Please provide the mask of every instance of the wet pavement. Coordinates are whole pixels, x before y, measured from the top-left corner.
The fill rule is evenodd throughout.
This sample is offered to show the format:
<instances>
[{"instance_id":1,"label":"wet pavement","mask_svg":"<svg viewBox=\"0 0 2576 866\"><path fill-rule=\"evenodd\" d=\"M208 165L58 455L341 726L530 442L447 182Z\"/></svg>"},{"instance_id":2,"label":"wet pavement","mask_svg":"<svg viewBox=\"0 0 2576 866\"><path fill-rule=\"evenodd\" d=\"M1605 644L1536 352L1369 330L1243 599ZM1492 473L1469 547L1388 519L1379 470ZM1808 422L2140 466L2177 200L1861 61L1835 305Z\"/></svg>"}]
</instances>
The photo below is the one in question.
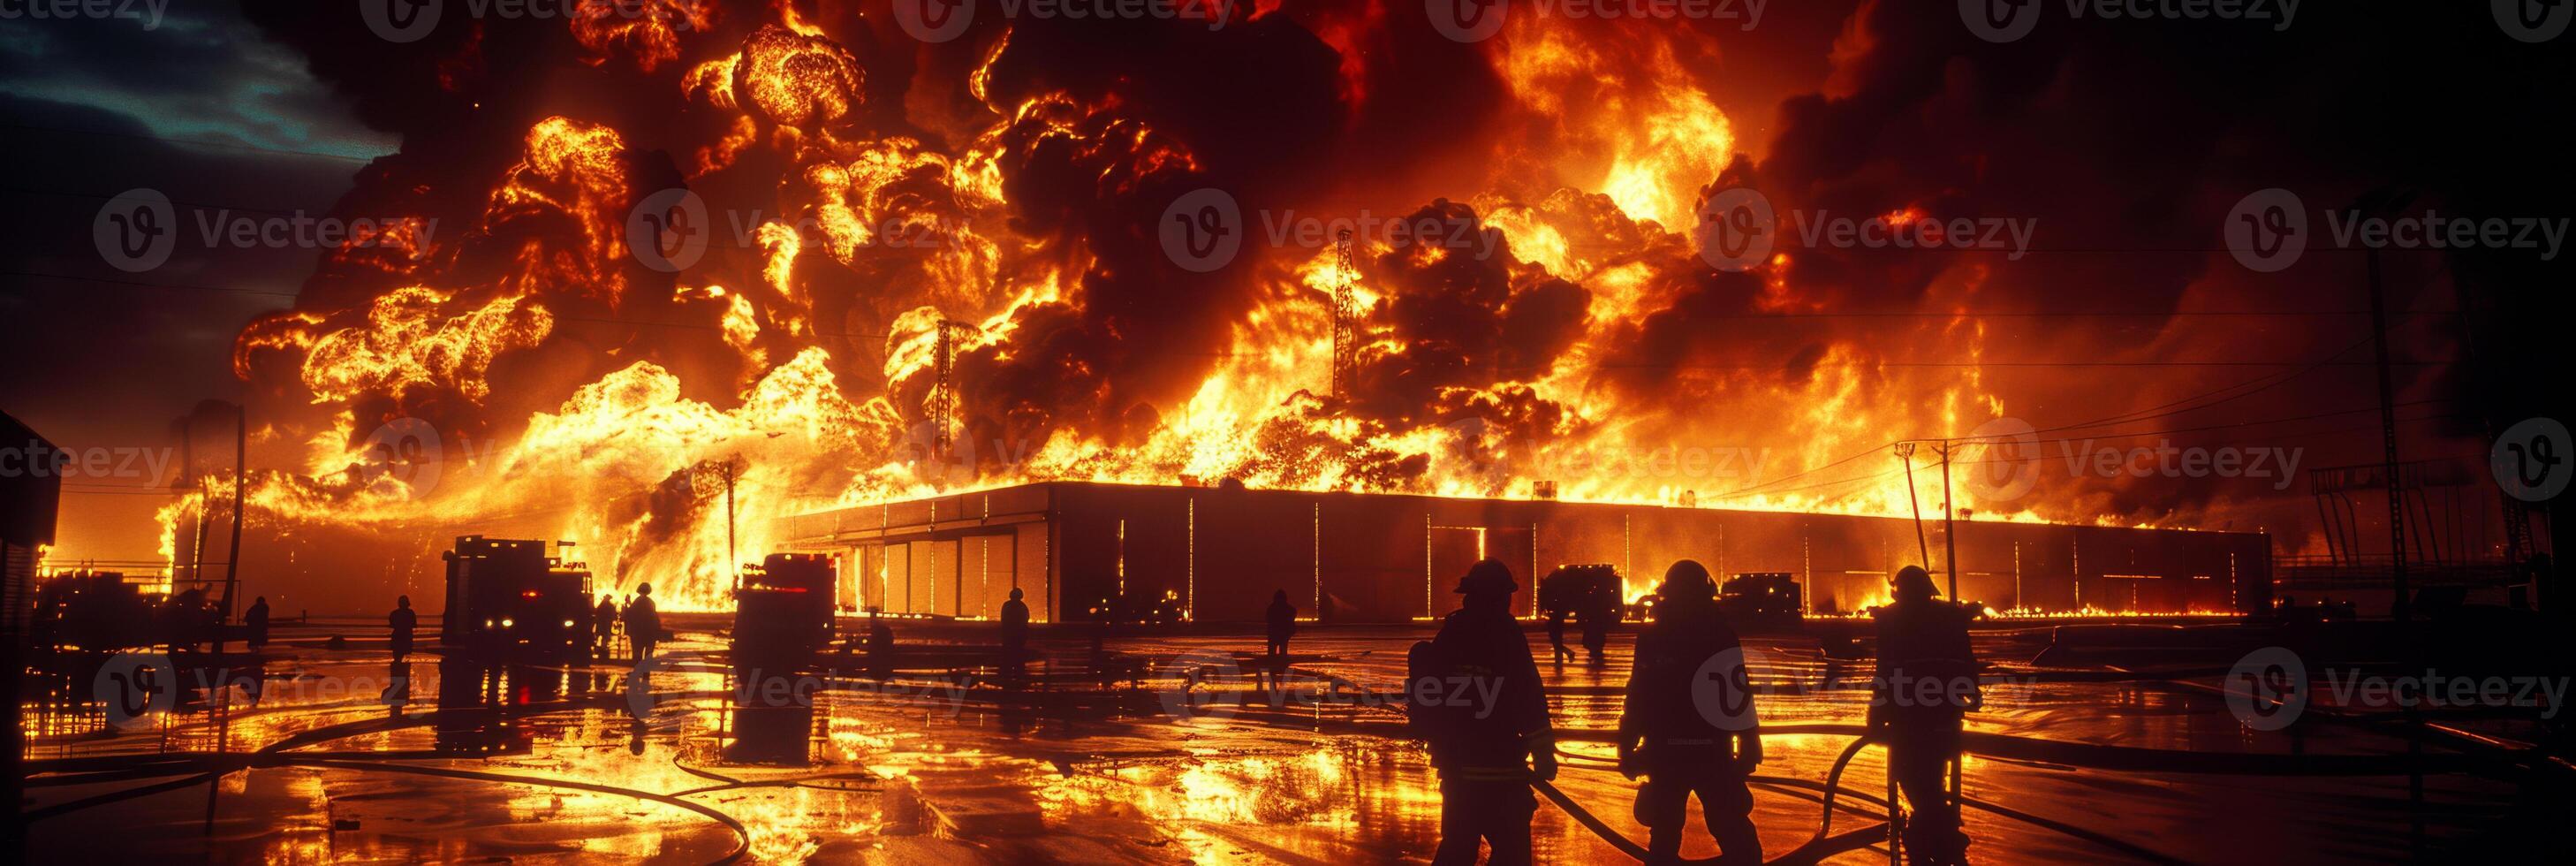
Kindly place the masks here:
<instances>
[{"instance_id":1,"label":"wet pavement","mask_svg":"<svg viewBox=\"0 0 2576 866\"><path fill-rule=\"evenodd\" d=\"M811 715L735 711L716 636L684 633L652 668L644 704L627 700L624 665L485 673L416 653L408 667L393 666L380 640L326 648L327 625L282 628L258 698L236 692L230 712L156 713L111 736L100 713L29 708L30 761L272 749L264 765L202 783L42 818L30 830L33 861L172 856L226 861L611 860L706 863L747 841L750 860L918 863L1380 862L1427 859L1437 844L1438 786L1419 745L1401 737L1402 712L1367 695L1396 688L1407 648L1431 628L1307 628L1279 701L1221 670L1187 692L1173 671L1222 669L1257 636L1130 637L1112 646L1152 661L1129 715L998 706L999 689L936 670L909 671L887 686L852 674L817 693ZM2109 837L2108 844L1979 808L1965 812L1974 859L1988 862L2166 859L2194 862L2406 859L2411 835L2407 778L2112 771L1969 756L1964 766L1967 797ZM2405 742L2364 725L2300 725L2298 739L2241 725L2217 695L2186 683L2025 681L2045 631L1980 634L1980 655L2001 664L1969 729L2045 740L2226 755L2402 755ZM1645 833L1629 814L1634 785L1608 768L1630 635L1620 633L1603 664L1541 664L1567 755L1558 787L1613 828L1641 841ZM2508 781L2452 772L2426 778L2424 857L2466 856L2534 844L2547 825L2533 796ZM1804 638L1747 641L1766 727L1859 724L1866 687L1827 688L1857 677ZM1821 806L1812 788L1759 785L1754 820L1775 857L1815 835ZM1772 733L1763 774L1822 783L1849 733ZM1625 861L1616 849L1543 800L1534 830L1541 860ZM1082 640L1048 636L1034 673L1064 689L1086 669ZM34 787L36 810L187 775ZM1844 791L1884 794L1878 751L1865 750L1850 764ZM1869 825L1874 807L1845 798L1837 831ZM742 759L762 745L810 756L803 765ZM1694 813L1685 855L1716 852ZM1827 863L1884 862L1883 847L1842 853ZM496 698L502 709L431 714ZM1251 695L1249 706L1206 696Z\"/></svg>"}]
</instances>

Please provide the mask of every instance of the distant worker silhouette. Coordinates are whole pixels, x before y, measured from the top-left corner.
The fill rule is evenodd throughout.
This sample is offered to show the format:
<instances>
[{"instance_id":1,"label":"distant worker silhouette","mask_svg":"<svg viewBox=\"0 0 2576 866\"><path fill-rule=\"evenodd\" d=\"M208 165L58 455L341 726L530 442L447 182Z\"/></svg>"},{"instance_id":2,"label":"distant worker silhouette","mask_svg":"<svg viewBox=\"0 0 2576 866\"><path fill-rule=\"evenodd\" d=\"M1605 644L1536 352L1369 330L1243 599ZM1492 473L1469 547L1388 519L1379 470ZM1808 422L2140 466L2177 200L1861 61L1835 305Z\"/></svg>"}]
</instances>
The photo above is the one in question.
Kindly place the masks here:
<instances>
[{"instance_id":1,"label":"distant worker silhouette","mask_svg":"<svg viewBox=\"0 0 2576 866\"><path fill-rule=\"evenodd\" d=\"M1576 657L1576 653L1566 644L1565 640L1568 612L1561 606L1550 606L1546 611L1546 632L1551 645L1553 663L1560 665Z\"/></svg>"},{"instance_id":2,"label":"distant worker silhouette","mask_svg":"<svg viewBox=\"0 0 2576 866\"><path fill-rule=\"evenodd\" d=\"M884 680L890 677L893 671L894 637L890 627L883 622L880 607L870 607L866 649L870 674L874 678Z\"/></svg>"},{"instance_id":3,"label":"distant worker silhouette","mask_svg":"<svg viewBox=\"0 0 2576 866\"><path fill-rule=\"evenodd\" d=\"M1581 608L1576 612L1589 662L1596 665L1606 663L1606 647L1609 631L1621 614L1624 600L1618 598L1617 593L1595 586L1592 592L1586 593Z\"/></svg>"},{"instance_id":4,"label":"distant worker silhouette","mask_svg":"<svg viewBox=\"0 0 2576 866\"><path fill-rule=\"evenodd\" d=\"M270 622L270 608L264 596L259 596L243 615L243 620L247 633L247 644L251 650L257 651L263 648L268 642Z\"/></svg>"},{"instance_id":5,"label":"distant worker silhouette","mask_svg":"<svg viewBox=\"0 0 2576 866\"><path fill-rule=\"evenodd\" d=\"M1113 668L1113 658L1109 643L1114 625L1109 611L1103 607L1093 609L1094 623L1090 631L1087 653L1088 665L1100 688L1106 690L1112 687L1118 678L1118 671Z\"/></svg>"},{"instance_id":6,"label":"distant worker silhouette","mask_svg":"<svg viewBox=\"0 0 2576 866\"><path fill-rule=\"evenodd\" d=\"M391 630L391 650L393 659L397 662L404 660L412 651L414 633L418 617L411 607L411 601L407 595L400 595L397 601L397 607L388 614L388 623Z\"/></svg>"},{"instance_id":7,"label":"distant worker silhouette","mask_svg":"<svg viewBox=\"0 0 2576 866\"><path fill-rule=\"evenodd\" d=\"M590 656L595 657L607 657L615 650L618 637L618 606L615 595L600 592L600 605L590 609Z\"/></svg>"},{"instance_id":8,"label":"distant worker silhouette","mask_svg":"<svg viewBox=\"0 0 2576 866\"><path fill-rule=\"evenodd\" d=\"M630 640L635 650L635 660L639 663L653 657L656 645L660 642L663 632L655 604L651 598L651 584L642 582L637 588L634 600L627 605L623 615Z\"/></svg>"},{"instance_id":9,"label":"distant worker silhouette","mask_svg":"<svg viewBox=\"0 0 2576 866\"><path fill-rule=\"evenodd\" d=\"M1746 778L1763 759L1760 731L1739 640L1715 604L1715 584L1703 565L1687 559L1674 562L1663 579L1651 622L1638 633L1632 670L1625 692L1617 742L1621 772L1630 778L1645 775L1634 809L1636 819L1649 828L1649 863L1678 863L1690 797L1698 796L1706 825L1721 847L1721 863L1761 864L1761 842L1749 817L1753 802Z\"/></svg>"},{"instance_id":10,"label":"distant worker silhouette","mask_svg":"<svg viewBox=\"0 0 2576 866\"><path fill-rule=\"evenodd\" d=\"M1940 599L1929 573L1919 566L1906 566L1892 579L1895 602L1875 610L1878 655L1868 720L1870 729L1887 744L1891 769L1911 813L1902 839L1908 860L1928 866L1964 863L1968 839L1960 829L1958 808L1947 792L1946 767L1959 756L1963 715L1982 706L1976 680L1977 666L1966 628L1975 615L1974 609Z\"/></svg>"},{"instance_id":11,"label":"distant worker silhouette","mask_svg":"<svg viewBox=\"0 0 2576 866\"><path fill-rule=\"evenodd\" d=\"M1296 609L1289 601L1284 589L1274 592L1274 598L1265 611L1267 630L1266 654L1272 656L1287 656L1290 640L1296 629Z\"/></svg>"},{"instance_id":12,"label":"distant worker silhouette","mask_svg":"<svg viewBox=\"0 0 2576 866\"><path fill-rule=\"evenodd\" d=\"M1014 686L1019 685L1024 677L1027 651L1026 646L1029 631L1030 611L1023 598L1023 590L1014 587L1009 593L1009 599L1002 605L1001 614L1003 667L1005 683Z\"/></svg>"},{"instance_id":13,"label":"distant worker silhouette","mask_svg":"<svg viewBox=\"0 0 2576 866\"><path fill-rule=\"evenodd\" d=\"M603 593L592 613L591 624L594 657L605 658L612 654L615 629L619 613L611 593Z\"/></svg>"},{"instance_id":14,"label":"distant worker silhouette","mask_svg":"<svg viewBox=\"0 0 2576 866\"><path fill-rule=\"evenodd\" d=\"M1441 837L1434 864L1474 864L1480 842L1490 845L1492 864L1526 864L1531 858L1531 821L1536 807L1530 780L1553 780L1557 767L1544 687L1521 627L1510 613L1510 598L1518 588L1506 565L1490 559L1473 565L1454 590L1464 596L1462 608L1447 617L1433 640L1415 645L1408 667L1408 723L1429 743L1432 763L1439 774L1442 800Z\"/></svg>"}]
</instances>

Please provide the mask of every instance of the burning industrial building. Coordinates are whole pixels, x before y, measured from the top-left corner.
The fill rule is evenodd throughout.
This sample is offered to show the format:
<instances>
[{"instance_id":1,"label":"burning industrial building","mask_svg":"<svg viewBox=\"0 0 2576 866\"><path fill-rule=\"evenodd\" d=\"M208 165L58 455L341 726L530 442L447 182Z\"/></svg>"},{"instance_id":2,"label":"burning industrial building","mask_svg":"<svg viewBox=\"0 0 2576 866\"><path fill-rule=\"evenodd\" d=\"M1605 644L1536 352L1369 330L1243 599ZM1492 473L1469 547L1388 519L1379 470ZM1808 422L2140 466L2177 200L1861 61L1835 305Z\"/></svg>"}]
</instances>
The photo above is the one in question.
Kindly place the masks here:
<instances>
[{"instance_id":1,"label":"burning industrial building","mask_svg":"<svg viewBox=\"0 0 2576 866\"><path fill-rule=\"evenodd\" d=\"M2497 859L2538 851L2570 789L2564 612L2550 508L2573 469L2554 370L2574 139L2559 127L2576 4L2109 5L2016 3L964 2L957 0L567 0L559 3L245 2L131 18L16 16L1 54L16 171L0 353L14 675L21 675L13 837L37 863L109 853L215 859L1304 862L1667 860L1718 849L1743 862L2040 860Z\"/></svg>"},{"instance_id":2,"label":"burning industrial building","mask_svg":"<svg viewBox=\"0 0 2576 866\"><path fill-rule=\"evenodd\" d=\"M1167 601L1173 619L1252 622L1277 591L1289 592L1318 620L1359 623L1432 620L1456 608L1448 586L1477 561L1498 560L1530 582L1567 565L1605 563L1629 581L1622 598L1644 597L1663 563L1692 558L1723 574L1789 574L1813 615L1855 614L1889 599L1888 581L1903 564L1925 561L1927 542L1908 521L1862 516L1408 495L1255 491L1227 485L1200 488L1055 482L822 512L788 519L780 532L785 544L836 554L848 608L946 617L995 618L1005 593L1024 589L1038 620L1088 620L1122 609L1138 614ZM2267 539L2255 534L1994 522L1962 524L1957 537L1940 539L1963 562L1957 592L2004 614L2194 613L2231 615L2270 610L2273 597ZM1540 615L1536 591L1522 599L1524 616Z\"/></svg>"},{"instance_id":3,"label":"burning industrial building","mask_svg":"<svg viewBox=\"0 0 2576 866\"><path fill-rule=\"evenodd\" d=\"M1455 41L1418 18L1367 4L1211 5L1223 26L988 16L928 43L870 4L720 4L689 1L558 20L476 19L399 42L349 38L360 24L251 5L250 16L404 145L358 172L343 211L409 215L321 259L292 306L252 321L234 343L254 422L245 556L347 605L421 575L457 529L580 541L608 587L654 582L680 607L717 607L742 551L775 548L793 516L1048 481L1172 486L1234 478L1252 489L1531 499L1545 482L1559 501L1861 514L2268 531L2278 554L2329 552L2304 497L2207 474L2143 480L2054 467L2059 447L2124 447L2177 436L2371 454L2319 439L2370 423L2368 389L2344 371L2365 356L2343 329L2276 326L2338 307L2358 276L2323 267L2257 293L2210 237L2235 200L2212 192L2275 157L2267 150L2204 182L2098 177L2100 193L2072 198L2037 169L2063 160L1942 131L1958 116L2038 129L2055 97L2003 84L2017 67L1954 66L1952 93L1925 91L1914 76L1934 68L1897 48L1919 12L1866 3L1851 18L1843 93L1756 107L1773 139L1756 144L1726 109L1719 37L1704 28L1511 15L1491 39ZM2450 366L2404 367L2398 423L2427 451L2476 442ZM1833 243L1798 226L1856 220L1922 241L1927 227L2008 218L2040 229L2007 251L1964 237L1928 249ZM2051 46L2065 82L2140 100L2115 128L2170 130L2215 116L2096 73L2079 48ZM163 514L170 570L192 579L196 523L230 513L225 484L195 485ZM2040 463L2034 484L1939 484L1930 452L1904 472L1885 456L1900 439L1951 443L1972 475ZM1701 235L1751 191L1777 220L1758 260L1723 260ZM2408 355L2446 355L2456 335L2403 318L2392 335ZM1222 262L1172 248L1177 216L1233 243ZM1678 449L1759 456L1692 473L1652 461ZM327 580L351 556L385 564L365 586ZM2110 266L2099 248L2155 250ZM2086 158L2135 165L2116 147Z\"/></svg>"}]
</instances>

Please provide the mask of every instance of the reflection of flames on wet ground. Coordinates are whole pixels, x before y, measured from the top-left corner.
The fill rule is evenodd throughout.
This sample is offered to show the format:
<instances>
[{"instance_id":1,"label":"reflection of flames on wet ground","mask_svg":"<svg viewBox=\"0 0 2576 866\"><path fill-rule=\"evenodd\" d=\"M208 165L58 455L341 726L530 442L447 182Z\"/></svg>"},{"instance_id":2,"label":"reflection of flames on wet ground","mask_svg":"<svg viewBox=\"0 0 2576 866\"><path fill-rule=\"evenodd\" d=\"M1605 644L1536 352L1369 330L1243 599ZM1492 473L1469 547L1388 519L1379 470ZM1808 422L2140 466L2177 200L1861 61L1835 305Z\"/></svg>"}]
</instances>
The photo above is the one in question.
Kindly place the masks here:
<instances>
[{"instance_id":1,"label":"reflection of flames on wet ground","mask_svg":"<svg viewBox=\"0 0 2576 866\"><path fill-rule=\"evenodd\" d=\"M1157 714L1044 719L1012 729L979 705L955 717L859 694L826 693L805 733L810 762L797 766L729 762L723 746L741 730L720 697L696 697L683 725L637 733L620 709L548 709L511 720L531 736L524 751L438 758L431 726L390 727L382 705L349 705L320 681L382 677L382 652L319 650L299 645L260 704L237 706L228 735L207 712L173 716L162 729L106 739L69 729L38 736L32 758L172 760L224 746L236 754L318 734L292 751L363 766L265 768L232 774L219 798L216 850L247 857L460 858L568 854L605 859L714 858L740 843L756 862L873 857L950 862L1020 862L1040 857L1136 862L1244 859L1370 861L1426 856L1437 838L1438 783L1417 745L1402 738L1400 713L1242 713L1223 725L1177 724ZM1967 762L1970 795L2095 830L2187 862L2335 844L2403 845L2403 777L2163 773L2111 772L1972 756ZM2004 664L1970 730L2041 740L2278 762L2295 751L2330 761L2403 755L2403 743L2369 727L2317 727L2301 737L2242 729L2216 695L2118 682L2041 679L2042 669ZM1766 776L1823 780L1849 735L1795 732L1802 726L1856 723L1868 688L1800 642L1753 641L1749 657L1770 735ZM1558 787L1623 833L1639 834L1626 813L1635 785L1607 769L1629 637L1622 633L1607 665L1543 665L1566 755ZM195 788L37 823L38 852L83 839L85 819L115 823L137 848L199 850L206 798ZM1299 672L1384 688L1402 676L1401 648L1421 630L1326 631L1303 644L1332 658ZM2098 858L2113 849L2027 823L1974 811L1968 826L1984 856L2005 860ZM2478 831L2470 825L2521 794L2519 785L2452 773L2435 795L2460 807L2431 815L2437 835ZM1755 817L1767 844L1786 852L1815 828L1813 789L1757 785ZM1536 829L1542 855L1593 861L1617 854L1554 807L1542 805ZM700 663L715 646L692 635L674 645L685 665L655 678L656 689L721 695L722 669ZM1248 636L1175 639L1125 647L1156 656L1245 646ZM2043 637L1986 633L1978 651L1994 658L2025 657ZM1875 751L1851 765L1845 794L1882 787ZM703 813L623 792L679 797L744 825L739 838ZM2184 831L2240 818L2272 828L2249 837ZM374 768L379 764L467 771L476 778L429 778ZM95 792L81 786L39 787L38 807ZM435 664L416 665L417 694L443 694ZM1850 800L1843 825L1865 821L1870 806ZM2098 820L2105 807L2124 817L2117 827ZM564 680L578 699L585 679Z\"/></svg>"}]
</instances>

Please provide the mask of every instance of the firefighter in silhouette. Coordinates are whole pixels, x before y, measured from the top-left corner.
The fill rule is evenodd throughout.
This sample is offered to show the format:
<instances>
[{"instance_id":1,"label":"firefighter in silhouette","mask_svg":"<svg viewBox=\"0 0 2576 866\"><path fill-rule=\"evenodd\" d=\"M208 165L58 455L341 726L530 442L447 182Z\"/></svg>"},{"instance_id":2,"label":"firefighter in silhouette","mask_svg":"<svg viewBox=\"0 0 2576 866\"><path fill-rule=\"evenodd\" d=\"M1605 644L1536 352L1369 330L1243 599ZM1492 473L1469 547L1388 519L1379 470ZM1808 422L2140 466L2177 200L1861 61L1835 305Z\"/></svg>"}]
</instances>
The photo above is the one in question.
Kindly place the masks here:
<instances>
[{"instance_id":1,"label":"firefighter in silhouette","mask_svg":"<svg viewBox=\"0 0 2576 866\"><path fill-rule=\"evenodd\" d=\"M1588 662L1597 666L1606 662L1605 650L1610 629L1620 614L1622 603L1616 592L1595 585L1587 588L1577 615Z\"/></svg>"},{"instance_id":2,"label":"firefighter in silhouette","mask_svg":"<svg viewBox=\"0 0 2576 866\"><path fill-rule=\"evenodd\" d=\"M263 648L268 642L270 622L270 608L264 596L259 596L243 614L243 622L246 628L248 647L255 652Z\"/></svg>"},{"instance_id":3,"label":"firefighter in silhouette","mask_svg":"<svg viewBox=\"0 0 2576 866\"><path fill-rule=\"evenodd\" d=\"M895 646L893 632L882 619L881 608L871 606L869 610L869 625L866 642L866 654L870 676L879 680L889 679L893 671Z\"/></svg>"},{"instance_id":4,"label":"firefighter in silhouette","mask_svg":"<svg viewBox=\"0 0 2576 866\"><path fill-rule=\"evenodd\" d=\"M1575 658L1577 654L1565 643L1565 635L1568 613L1561 605L1553 605L1546 608L1546 633L1551 644L1552 660L1554 664L1560 665Z\"/></svg>"},{"instance_id":5,"label":"firefighter in silhouette","mask_svg":"<svg viewBox=\"0 0 2576 866\"><path fill-rule=\"evenodd\" d=\"M619 611L613 600L613 594L603 592L597 605L592 609L591 618L593 653L596 658L606 658L612 654L615 629Z\"/></svg>"},{"instance_id":6,"label":"firefighter in silhouette","mask_svg":"<svg viewBox=\"0 0 2576 866\"><path fill-rule=\"evenodd\" d=\"M1554 779L1557 767L1543 684L1520 625L1510 614L1510 599L1518 588L1506 565L1490 559L1473 565L1454 590L1464 597L1461 609L1447 616L1434 640L1415 645L1408 668L1408 722L1428 743L1442 794L1441 837L1434 864L1473 864L1481 841L1491 846L1491 864L1526 864L1531 858L1531 821L1536 808L1530 781Z\"/></svg>"},{"instance_id":7,"label":"firefighter in silhouette","mask_svg":"<svg viewBox=\"0 0 2576 866\"><path fill-rule=\"evenodd\" d=\"M1929 573L1919 566L1906 566L1892 579L1894 603L1875 609L1878 655L1868 720L1871 731L1888 746L1891 771L1911 812L1902 839L1909 860L1929 866L1964 862L1968 839L1960 829L1958 805L1949 798L1946 767L1959 756L1963 715L1982 706L1976 680L1977 668L1967 630L1975 610L1940 598Z\"/></svg>"},{"instance_id":8,"label":"firefighter in silhouette","mask_svg":"<svg viewBox=\"0 0 2576 866\"><path fill-rule=\"evenodd\" d=\"M1005 683L1015 687L1021 684L1025 672L1026 646L1029 630L1030 611L1023 598L1023 590L1013 587L1001 610L1002 644Z\"/></svg>"},{"instance_id":9,"label":"firefighter in silhouette","mask_svg":"<svg viewBox=\"0 0 2576 866\"><path fill-rule=\"evenodd\" d=\"M396 663L406 659L412 650L414 633L417 623L417 616L411 607L411 601L407 595L400 595L397 601L397 607L388 614L388 624L391 630L391 654Z\"/></svg>"},{"instance_id":10,"label":"firefighter in silhouette","mask_svg":"<svg viewBox=\"0 0 2576 866\"><path fill-rule=\"evenodd\" d=\"M637 663L653 657L655 648L662 636L662 629L655 604L651 598L651 587L649 583L640 583L637 588L635 598L626 606L623 615L630 642L634 648Z\"/></svg>"},{"instance_id":11,"label":"firefighter in silhouette","mask_svg":"<svg viewBox=\"0 0 2576 866\"><path fill-rule=\"evenodd\" d=\"M1650 863L1678 863L1689 798L1698 796L1705 823L1721 848L1721 863L1761 864L1761 842L1749 817L1753 802L1746 778L1763 759L1760 731L1740 642L1715 603L1716 585L1703 565L1687 558L1672 564L1659 587L1653 622L1639 632L1631 676L1625 691L1617 743L1621 772L1630 778L1645 775L1633 813L1649 830Z\"/></svg>"},{"instance_id":12,"label":"firefighter in silhouette","mask_svg":"<svg viewBox=\"0 0 2576 866\"><path fill-rule=\"evenodd\" d=\"M1266 654L1270 656L1287 656L1288 646L1296 627L1295 623L1296 609L1289 601L1284 589L1275 592L1273 600L1265 611L1267 630Z\"/></svg>"}]
</instances>

